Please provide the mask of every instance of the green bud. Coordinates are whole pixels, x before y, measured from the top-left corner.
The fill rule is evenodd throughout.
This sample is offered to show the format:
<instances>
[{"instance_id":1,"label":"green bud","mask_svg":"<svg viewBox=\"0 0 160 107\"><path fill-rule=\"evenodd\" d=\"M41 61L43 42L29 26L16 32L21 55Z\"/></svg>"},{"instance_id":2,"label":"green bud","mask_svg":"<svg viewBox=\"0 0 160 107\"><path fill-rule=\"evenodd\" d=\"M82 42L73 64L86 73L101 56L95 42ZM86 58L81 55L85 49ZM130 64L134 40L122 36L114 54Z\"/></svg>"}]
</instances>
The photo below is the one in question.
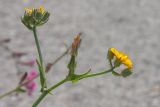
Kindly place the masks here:
<instances>
[{"instance_id":1,"label":"green bud","mask_svg":"<svg viewBox=\"0 0 160 107\"><path fill-rule=\"evenodd\" d=\"M127 68L125 69L122 71L121 70L121 74L123 77L127 77L131 75L132 73L130 69Z\"/></svg>"}]
</instances>

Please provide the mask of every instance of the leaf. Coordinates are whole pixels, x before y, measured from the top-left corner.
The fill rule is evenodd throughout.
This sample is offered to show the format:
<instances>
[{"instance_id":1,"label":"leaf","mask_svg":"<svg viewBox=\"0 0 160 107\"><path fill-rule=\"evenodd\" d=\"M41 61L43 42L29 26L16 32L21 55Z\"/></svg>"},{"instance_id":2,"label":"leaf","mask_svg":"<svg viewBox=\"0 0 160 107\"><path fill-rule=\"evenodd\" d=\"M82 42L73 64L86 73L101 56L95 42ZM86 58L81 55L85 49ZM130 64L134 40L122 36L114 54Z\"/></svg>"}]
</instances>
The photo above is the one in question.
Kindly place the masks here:
<instances>
[{"instance_id":1,"label":"leaf","mask_svg":"<svg viewBox=\"0 0 160 107\"><path fill-rule=\"evenodd\" d=\"M88 70L88 71L82 74L78 75L77 76L78 79L82 78L88 75L91 71L91 69Z\"/></svg>"},{"instance_id":2,"label":"leaf","mask_svg":"<svg viewBox=\"0 0 160 107\"><path fill-rule=\"evenodd\" d=\"M74 74L70 75L71 77L71 79L72 83L76 83L84 77L88 75L91 71L91 69L88 70L88 71L82 74L76 75L78 74Z\"/></svg>"},{"instance_id":3,"label":"leaf","mask_svg":"<svg viewBox=\"0 0 160 107\"><path fill-rule=\"evenodd\" d=\"M19 88L15 91L23 93L27 91L26 90L21 88Z\"/></svg>"},{"instance_id":4,"label":"leaf","mask_svg":"<svg viewBox=\"0 0 160 107\"><path fill-rule=\"evenodd\" d=\"M51 95L55 95L50 92L49 93Z\"/></svg>"}]
</instances>

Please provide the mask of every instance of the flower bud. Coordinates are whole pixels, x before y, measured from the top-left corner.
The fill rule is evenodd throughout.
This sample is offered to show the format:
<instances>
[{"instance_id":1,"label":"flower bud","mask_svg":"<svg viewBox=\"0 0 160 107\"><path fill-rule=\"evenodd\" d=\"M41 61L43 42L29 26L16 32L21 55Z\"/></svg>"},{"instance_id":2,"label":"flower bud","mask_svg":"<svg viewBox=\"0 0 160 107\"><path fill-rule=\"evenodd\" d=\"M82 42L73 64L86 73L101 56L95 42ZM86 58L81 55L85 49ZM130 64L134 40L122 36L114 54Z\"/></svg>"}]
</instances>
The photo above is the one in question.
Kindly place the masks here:
<instances>
[{"instance_id":1,"label":"flower bud","mask_svg":"<svg viewBox=\"0 0 160 107\"><path fill-rule=\"evenodd\" d=\"M127 68L121 71L121 76L126 77L130 76L132 74L131 69Z\"/></svg>"},{"instance_id":2,"label":"flower bud","mask_svg":"<svg viewBox=\"0 0 160 107\"><path fill-rule=\"evenodd\" d=\"M74 39L73 44L72 42L72 47L71 54L75 56L77 56L78 52L78 49L80 45L81 41L80 34L81 36L80 32Z\"/></svg>"}]
</instances>

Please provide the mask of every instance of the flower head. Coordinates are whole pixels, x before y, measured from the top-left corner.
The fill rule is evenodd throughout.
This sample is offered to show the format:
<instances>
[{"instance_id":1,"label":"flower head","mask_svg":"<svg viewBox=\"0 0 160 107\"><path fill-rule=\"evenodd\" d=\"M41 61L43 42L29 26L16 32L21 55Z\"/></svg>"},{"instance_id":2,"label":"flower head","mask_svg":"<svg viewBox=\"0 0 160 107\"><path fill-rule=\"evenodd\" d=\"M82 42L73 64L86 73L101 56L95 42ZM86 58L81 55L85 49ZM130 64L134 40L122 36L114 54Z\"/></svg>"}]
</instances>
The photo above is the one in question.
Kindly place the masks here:
<instances>
[{"instance_id":1,"label":"flower head","mask_svg":"<svg viewBox=\"0 0 160 107\"><path fill-rule=\"evenodd\" d=\"M112 56L111 60L114 56L116 59L117 60L121 63L128 67L130 69L132 69L133 65L131 60L128 55L114 48L110 48L109 51L110 56Z\"/></svg>"},{"instance_id":2,"label":"flower head","mask_svg":"<svg viewBox=\"0 0 160 107\"><path fill-rule=\"evenodd\" d=\"M22 20L22 22L25 26L31 30L32 30L34 26L40 26L44 24L48 21L49 17L50 14L43 8L43 6L38 7L40 8L25 8L25 12L24 15L21 20Z\"/></svg>"}]
</instances>

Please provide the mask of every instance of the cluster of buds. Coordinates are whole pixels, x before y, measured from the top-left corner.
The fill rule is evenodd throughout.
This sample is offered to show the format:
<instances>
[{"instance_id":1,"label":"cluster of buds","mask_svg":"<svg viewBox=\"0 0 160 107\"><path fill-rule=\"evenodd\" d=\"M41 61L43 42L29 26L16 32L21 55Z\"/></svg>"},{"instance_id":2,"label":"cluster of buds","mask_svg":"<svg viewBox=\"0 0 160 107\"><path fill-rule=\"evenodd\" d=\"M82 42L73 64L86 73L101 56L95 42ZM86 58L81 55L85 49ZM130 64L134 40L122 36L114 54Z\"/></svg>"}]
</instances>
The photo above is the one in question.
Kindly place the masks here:
<instances>
[{"instance_id":1,"label":"cluster of buds","mask_svg":"<svg viewBox=\"0 0 160 107\"><path fill-rule=\"evenodd\" d=\"M39 26L40 26L44 24L48 21L50 15L49 12L45 11L45 9L41 6L37 9L31 8L33 9L26 8L25 11L24 15L21 19L22 23L29 29L31 30L34 28L32 27Z\"/></svg>"},{"instance_id":2,"label":"cluster of buds","mask_svg":"<svg viewBox=\"0 0 160 107\"><path fill-rule=\"evenodd\" d=\"M110 63L110 66L116 68L123 64L126 68L122 70L120 74L114 71L112 72L113 74L121 76L126 77L132 74L131 69L132 71L133 66L132 62L128 55L114 48L110 48L108 51L108 59Z\"/></svg>"}]
</instances>

